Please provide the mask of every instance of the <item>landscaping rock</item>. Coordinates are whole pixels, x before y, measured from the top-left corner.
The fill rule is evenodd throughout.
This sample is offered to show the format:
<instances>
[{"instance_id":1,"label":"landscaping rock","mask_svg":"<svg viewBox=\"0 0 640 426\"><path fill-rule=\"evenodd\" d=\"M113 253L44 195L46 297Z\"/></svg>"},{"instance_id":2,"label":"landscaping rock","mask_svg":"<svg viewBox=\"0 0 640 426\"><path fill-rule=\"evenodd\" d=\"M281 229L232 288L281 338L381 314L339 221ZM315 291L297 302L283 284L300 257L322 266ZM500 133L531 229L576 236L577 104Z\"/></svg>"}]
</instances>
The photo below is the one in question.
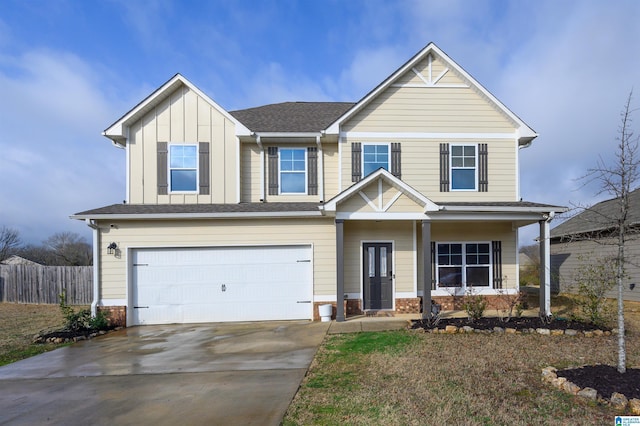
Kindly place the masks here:
<instances>
[{"instance_id":1,"label":"landscaping rock","mask_svg":"<svg viewBox=\"0 0 640 426\"><path fill-rule=\"evenodd\" d=\"M535 330L538 334L545 335L550 335L551 333L549 329L543 328L539 328Z\"/></svg>"},{"instance_id":2,"label":"landscaping rock","mask_svg":"<svg viewBox=\"0 0 640 426\"><path fill-rule=\"evenodd\" d=\"M557 378L552 380L551 383L553 386L560 390L563 390L563 386L566 381L567 383L567 379L563 377L557 377Z\"/></svg>"},{"instance_id":3,"label":"landscaping rock","mask_svg":"<svg viewBox=\"0 0 640 426\"><path fill-rule=\"evenodd\" d=\"M578 333L578 331L573 329L567 329L564 334L570 336L576 336Z\"/></svg>"},{"instance_id":4,"label":"landscaping rock","mask_svg":"<svg viewBox=\"0 0 640 426\"><path fill-rule=\"evenodd\" d=\"M575 384L569 381L566 381L562 386L562 390L563 390L568 393L575 395L581 390L581 388Z\"/></svg>"},{"instance_id":5,"label":"landscaping rock","mask_svg":"<svg viewBox=\"0 0 640 426\"><path fill-rule=\"evenodd\" d=\"M552 330L550 331L550 335L555 336L563 335L564 334L564 330L558 329L560 330Z\"/></svg>"},{"instance_id":6,"label":"landscaping rock","mask_svg":"<svg viewBox=\"0 0 640 426\"><path fill-rule=\"evenodd\" d=\"M542 377L543 381L551 383L553 380L557 379L556 371L558 371L553 367L547 367L542 370Z\"/></svg>"},{"instance_id":7,"label":"landscaping rock","mask_svg":"<svg viewBox=\"0 0 640 426\"><path fill-rule=\"evenodd\" d=\"M517 330L514 328L505 328L505 333L508 334L517 334Z\"/></svg>"},{"instance_id":8,"label":"landscaping rock","mask_svg":"<svg viewBox=\"0 0 640 426\"><path fill-rule=\"evenodd\" d=\"M468 326L463 326L461 330L462 332L467 333L473 333L474 331L474 329L472 327Z\"/></svg>"},{"instance_id":9,"label":"landscaping rock","mask_svg":"<svg viewBox=\"0 0 640 426\"><path fill-rule=\"evenodd\" d=\"M458 327L456 326L451 325L447 325L445 328L445 333L452 334L454 334L458 332Z\"/></svg>"},{"instance_id":10,"label":"landscaping rock","mask_svg":"<svg viewBox=\"0 0 640 426\"><path fill-rule=\"evenodd\" d=\"M600 330L594 330L593 333L594 336L602 336L604 335L604 331Z\"/></svg>"},{"instance_id":11,"label":"landscaping rock","mask_svg":"<svg viewBox=\"0 0 640 426\"><path fill-rule=\"evenodd\" d=\"M494 327L493 331L496 333L504 333L504 328L500 327Z\"/></svg>"},{"instance_id":12,"label":"landscaping rock","mask_svg":"<svg viewBox=\"0 0 640 426\"><path fill-rule=\"evenodd\" d=\"M593 331L584 331L584 336L587 337L593 337L594 335Z\"/></svg>"},{"instance_id":13,"label":"landscaping rock","mask_svg":"<svg viewBox=\"0 0 640 426\"><path fill-rule=\"evenodd\" d=\"M630 400L629 401L629 408L632 414L636 415L640 415L640 399L634 398Z\"/></svg>"},{"instance_id":14,"label":"landscaping rock","mask_svg":"<svg viewBox=\"0 0 640 426\"><path fill-rule=\"evenodd\" d=\"M592 388L587 387L577 392L577 396L590 400L594 400L594 402L597 398L597 392L596 390Z\"/></svg>"},{"instance_id":15,"label":"landscaping rock","mask_svg":"<svg viewBox=\"0 0 640 426\"><path fill-rule=\"evenodd\" d=\"M610 401L611 405L615 408L619 410L625 410L628 404L628 400L625 395L622 394L617 392L614 392L611 396Z\"/></svg>"}]
</instances>

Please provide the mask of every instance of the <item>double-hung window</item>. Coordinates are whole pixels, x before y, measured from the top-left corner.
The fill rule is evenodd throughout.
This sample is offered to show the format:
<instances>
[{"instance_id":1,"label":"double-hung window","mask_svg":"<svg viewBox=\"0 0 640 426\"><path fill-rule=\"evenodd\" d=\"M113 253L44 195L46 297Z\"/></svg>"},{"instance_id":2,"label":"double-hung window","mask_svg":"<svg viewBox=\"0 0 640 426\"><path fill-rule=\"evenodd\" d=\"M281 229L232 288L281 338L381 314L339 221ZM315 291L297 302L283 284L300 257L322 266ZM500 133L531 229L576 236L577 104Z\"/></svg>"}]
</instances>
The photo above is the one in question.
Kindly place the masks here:
<instances>
[{"instance_id":1,"label":"double-hung window","mask_svg":"<svg viewBox=\"0 0 640 426\"><path fill-rule=\"evenodd\" d=\"M470 190L475 191L477 188L477 158L476 145L451 145L451 190Z\"/></svg>"},{"instance_id":2,"label":"double-hung window","mask_svg":"<svg viewBox=\"0 0 640 426\"><path fill-rule=\"evenodd\" d=\"M280 194L305 194L307 186L306 165L306 154L307 150L303 148L282 148L279 150L280 160Z\"/></svg>"},{"instance_id":3,"label":"double-hung window","mask_svg":"<svg viewBox=\"0 0 640 426\"><path fill-rule=\"evenodd\" d=\"M198 150L197 145L183 145L174 144L169 146L169 166L170 188L170 192L197 192L198 188Z\"/></svg>"},{"instance_id":4,"label":"double-hung window","mask_svg":"<svg viewBox=\"0 0 640 426\"><path fill-rule=\"evenodd\" d=\"M380 168L390 170L389 149L389 144L363 144L363 154L362 158L363 164L363 176L366 176Z\"/></svg>"},{"instance_id":5,"label":"double-hung window","mask_svg":"<svg viewBox=\"0 0 640 426\"><path fill-rule=\"evenodd\" d=\"M474 287L491 287L491 243L480 242L482 243L437 243L437 271L438 275L437 280L439 288L458 288L463 289Z\"/></svg>"}]
</instances>

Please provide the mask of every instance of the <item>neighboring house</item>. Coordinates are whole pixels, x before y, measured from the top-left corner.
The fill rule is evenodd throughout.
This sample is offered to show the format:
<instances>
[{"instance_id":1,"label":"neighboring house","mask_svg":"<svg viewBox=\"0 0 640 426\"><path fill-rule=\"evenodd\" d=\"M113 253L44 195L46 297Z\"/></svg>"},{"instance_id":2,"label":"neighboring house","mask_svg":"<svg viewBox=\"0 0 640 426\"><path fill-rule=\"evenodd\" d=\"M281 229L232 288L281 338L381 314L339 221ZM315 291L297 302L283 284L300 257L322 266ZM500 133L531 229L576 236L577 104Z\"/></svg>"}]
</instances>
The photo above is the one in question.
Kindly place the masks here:
<instances>
[{"instance_id":1,"label":"neighboring house","mask_svg":"<svg viewBox=\"0 0 640 426\"><path fill-rule=\"evenodd\" d=\"M617 253L617 236L612 235L613 227L611 219L619 213L619 199L611 199L596 204L590 208L560 224L551 230L551 271L552 287L557 288L563 292L574 292L576 274L581 270L585 264L593 264L600 259L616 257ZM640 188L628 194L630 206L628 218L628 224L631 228L625 244L626 269L623 296L625 300L640 301L640 289L637 284L640 283L640 266L637 261L640 257L640 236L637 232L640 228ZM617 288L613 288L606 296L617 299Z\"/></svg>"},{"instance_id":2,"label":"neighboring house","mask_svg":"<svg viewBox=\"0 0 640 426\"><path fill-rule=\"evenodd\" d=\"M356 103L328 102L288 102L228 112L179 73L107 128L103 134L126 153L126 202L79 213L71 217L84 220L94 229L96 307L111 311L112 318L128 325L170 323L258 320L318 319L318 305L333 303L337 320L367 311L430 312L432 299L443 302L472 289L491 298L501 293L518 293L518 227L540 222L541 238L549 233L549 221L562 207L521 201L519 190L519 155L538 135L434 44L429 44ZM543 311L549 313L548 292L543 292Z\"/></svg>"},{"instance_id":3,"label":"neighboring house","mask_svg":"<svg viewBox=\"0 0 640 426\"><path fill-rule=\"evenodd\" d=\"M38 266L42 266L42 265L38 263L22 257L17 255L12 255L7 258L1 262L0 261L0 265L21 265Z\"/></svg>"}]
</instances>

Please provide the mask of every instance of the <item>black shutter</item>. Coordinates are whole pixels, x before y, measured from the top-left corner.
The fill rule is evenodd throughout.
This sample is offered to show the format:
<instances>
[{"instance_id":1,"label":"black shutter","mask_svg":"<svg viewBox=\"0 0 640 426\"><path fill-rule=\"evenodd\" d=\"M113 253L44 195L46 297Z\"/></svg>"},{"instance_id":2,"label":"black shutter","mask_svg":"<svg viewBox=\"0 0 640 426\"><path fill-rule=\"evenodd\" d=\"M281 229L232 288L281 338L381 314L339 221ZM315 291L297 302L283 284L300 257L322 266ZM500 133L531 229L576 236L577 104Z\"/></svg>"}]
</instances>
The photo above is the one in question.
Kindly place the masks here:
<instances>
[{"instance_id":1,"label":"black shutter","mask_svg":"<svg viewBox=\"0 0 640 426\"><path fill-rule=\"evenodd\" d=\"M157 142L157 185L158 195L168 195L168 175L167 177L168 169L168 146L167 142Z\"/></svg>"},{"instance_id":2,"label":"black shutter","mask_svg":"<svg viewBox=\"0 0 640 426\"><path fill-rule=\"evenodd\" d=\"M199 195L210 195L210 161L209 142L199 142L199 167L198 171L199 175Z\"/></svg>"},{"instance_id":3,"label":"black shutter","mask_svg":"<svg viewBox=\"0 0 640 426\"><path fill-rule=\"evenodd\" d=\"M434 290L436 289L436 272L437 268L436 261L436 243L432 241L431 244L431 289Z\"/></svg>"},{"instance_id":4,"label":"black shutter","mask_svg":"<svg viewBox=\"0 0 640 426\"><path fill-rule=\"evenodd\" d=\"M352 182L358 182L362 179L361 162L361 143L352 143Z\"/></svg>"},{"instance_id":5,"label":"black shutter","mask_svg":"<svg viewBox=\"0 0 640 426\"><path fill-rule=\"evenodd\" d=\"M391 173L396 177L400 179L401 177L401 143L391 143Z\"/></svg>"},{"instance_id":6,"label":"black shutter","mask_svg":"<svg viewBox=\"0 0 640 426\"><path fill-rule=\"evenodd\" d=\"M449 166L449 143L441 143L440 146L440 192L449 192L450 187Z\"/></svg>"},{"instance_id":7,"label":"black shutter","mask_svg":"<svg viewBox=\"0 0 640 426\"><path fill-rule=\"evenodd\" d=\"M307 169L308 190L307 188L308 195L318 195L318 166L317 155L318 157L317 147L307 147Z\"/></svg>"},{"instance_id":8,"label":"black shutter","mask_svg":"<svg viewBox=\"0 0 640 426\"><path fill-rule=\"evenodd\" d=\"M268 147L268 195L278 195L279 190L278 181L278 147Z\"/></svg>"},{"instance_id":9,"label":"black shutter","mask_svg":"<svg viewBox=\"0 0 640 426\"><path fill-rule=\"evenodd\" d=\"M492 241L492 252L493 274L493 283L494 289L503 289L502 266L501 241Z\"/></svg>"},{"instance_id":10,"label":"black shutter","mask_svg":"<svg viewBox=\"0 0 640 426\"><path fill-rule=\"evenodd\" d=\"M478 144L479 154L478 174L479 178L479 192L488 192L488 151L487 144Z\"/></svg>"}]
</instances>

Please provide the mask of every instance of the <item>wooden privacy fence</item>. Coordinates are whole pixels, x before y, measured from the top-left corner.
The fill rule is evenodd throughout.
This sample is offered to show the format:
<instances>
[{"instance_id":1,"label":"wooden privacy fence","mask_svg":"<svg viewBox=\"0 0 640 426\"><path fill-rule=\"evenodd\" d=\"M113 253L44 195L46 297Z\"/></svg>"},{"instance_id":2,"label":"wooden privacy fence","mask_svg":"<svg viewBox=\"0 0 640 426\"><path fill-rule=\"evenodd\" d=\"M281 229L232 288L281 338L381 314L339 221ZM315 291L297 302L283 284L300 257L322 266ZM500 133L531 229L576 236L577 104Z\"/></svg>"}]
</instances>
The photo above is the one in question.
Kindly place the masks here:
<instances>
[{"instance_id":1,"label":"wooden privacy fence","mask_svg":"<svg viewBox=\"0 0 640 426\"><path fill-rule=\"evenodd\" d=\"M87 305L92 302L93 290L92 286L93 276L93 266L44 266L22 265L0 265L0 301L7 302L43 304L59 304L59 295L64 290L66 294L66 303L72 305Z\"/></svg>"}]
</instances>

